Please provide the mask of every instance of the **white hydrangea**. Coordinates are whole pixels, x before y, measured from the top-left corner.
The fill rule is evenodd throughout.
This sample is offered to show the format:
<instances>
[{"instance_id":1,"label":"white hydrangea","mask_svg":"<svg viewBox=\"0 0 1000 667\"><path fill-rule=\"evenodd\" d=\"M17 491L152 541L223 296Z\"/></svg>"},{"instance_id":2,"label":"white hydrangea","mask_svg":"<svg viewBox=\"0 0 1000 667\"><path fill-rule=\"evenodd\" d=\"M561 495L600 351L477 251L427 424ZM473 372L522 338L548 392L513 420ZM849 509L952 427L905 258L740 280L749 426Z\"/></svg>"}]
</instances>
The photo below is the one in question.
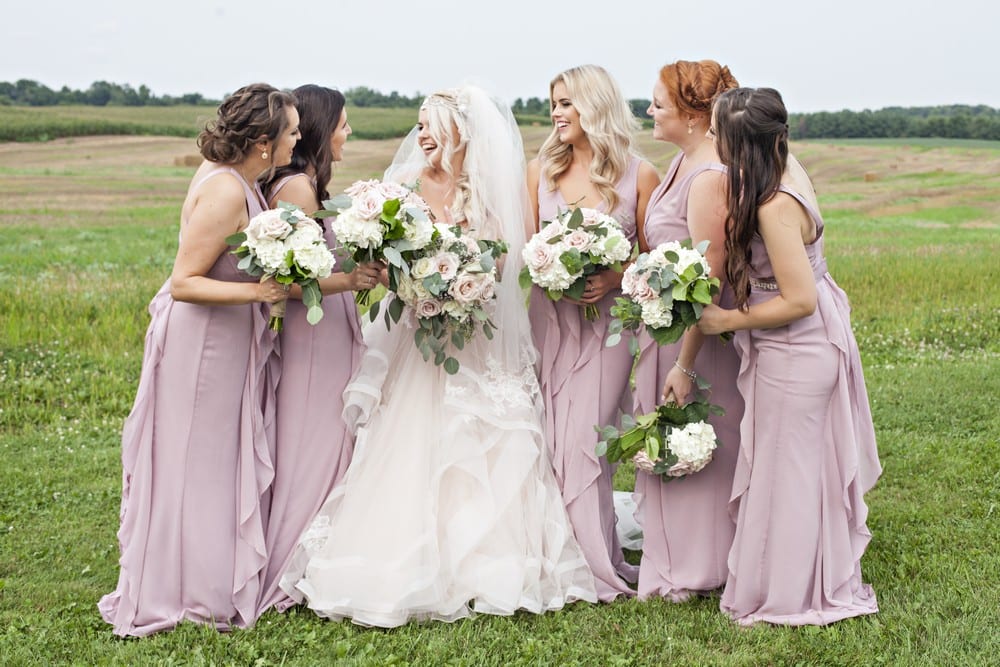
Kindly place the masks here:
<instances>
[{"instance_id":1,"label":"white hydrangea","mask_svg":"<svg viewBox=\"0 0 1000 667\"><path fill-rule=\"evenodd\" d=\"M297 264L312 278L324 278L330 275L335 262L334 258L332 254L325 245L317 243L306 247L295 250L295 259Z\"/></svg>"},{"instance_id":2,"label":"white hydrangea","mask_svg":"<svg viewBox=\"0 0 1000 667\"><path fill-rule=\"evenodd\" d=\"M673 319L673 314L671 308L666 305L661 298L643 302L641 305L642 310L641 317L645 324L653 328L665 328L671 326Z\"/></svg>"},{"instance_id":3,"label":"white hydrangea","mask_svg":"<svg viewBox=\"0 0 1000 667\"><path fill-rule=\"evenodd\" d=\"M338 215L331 224L331 228L340 243L354 244L362 248L372 248L382 245L383 233L382 223L378 220L368 220L357 215L350 209Z\"/></svg>"},{"instance_id":4,"label":"white hydrangea","mask_svg":"<svg viewBox=\"0 0 1000 667\"><path fill-rule=\"evenodd\" d=\"M309 218L303 218L296 223L292 233L285 239L285 243L288 248L295 250L306 248L323 242L322 229L316 222Z\"/></svg>"},{"instance_id":5,"label":"white hydrangea","mask_svg":"<svg viewBox=\"0 0 1000 667\"><path fill-rule=\"evenodd\" d=\"M266 239L258 239L256 247L252 249L265 273L275 273L287 276L290 272L290 266L286 263L287 249L282 240Z\"/></svg>"},{"instance_id":6,"label":"white hydrangea","mask_svg":"<svg viewBox=\"0 0 1000 667\"><path fill-rule=\"evenodd\" d=\"M712 425L706 422L688 423L684 428L673 428L669 434L667 444L673 454L678 457L678 463L682 464L691 471L699 470L710 461L717 444L715 431Z\"/></svg>"}]
</instances>

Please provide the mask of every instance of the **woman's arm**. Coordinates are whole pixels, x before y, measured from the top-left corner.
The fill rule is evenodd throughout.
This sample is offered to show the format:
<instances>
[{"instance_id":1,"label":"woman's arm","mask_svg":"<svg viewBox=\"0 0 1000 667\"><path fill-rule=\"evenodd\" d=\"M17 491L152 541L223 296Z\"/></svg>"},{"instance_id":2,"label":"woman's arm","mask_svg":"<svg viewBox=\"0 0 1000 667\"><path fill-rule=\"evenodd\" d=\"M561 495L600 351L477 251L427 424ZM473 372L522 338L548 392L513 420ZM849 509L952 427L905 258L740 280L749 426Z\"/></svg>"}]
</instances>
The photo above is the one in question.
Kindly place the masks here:
<instances>
[{"instance_id":1,"label":"woman's arm","mask_svg":"<svg viewBox=\"0 0 1000 667\"><path fill-rule=\"evenodd\" d=\"M759 229L765 245L778 287L778 294L773 298L750 307L747 311L726 310L715 307L706 308L698 326L704 333L711 334L742 329L764 329L782 326L812 314L816 306L816 288L811 266L805 248L806 239L811 239L815 232L812 221L803 207L789 195L780 193L758 210Z\"/></svg>"},{"instance_id":2,"label":"woman's arm","mask_svg":"<svg viewBox=\"0 0 1000 667\"><path fill-rule=\"evenodd\" d=\"M372 288L377 284L381 276L381 265L377 263L359 264L351 273L337 272L317 281L323 296L349 291L355 291ZM268 205L275 209L281 201L296 205L310 216L320 209L320 202L309 178L303 173L301 176L288 179L281 188L272 194ZM288 294L289 298L302 299L302 288L293 284Z\"/></svg>"},{"instance_id":3,"label":"woman's arm","mask_svg":"<svg viewBox=\"0 0 1000 667\"><path fill-rule=\"evenodd\" d=\"M720 171L708 170L695 177L688 195L688 226L693 246L707 240L709 244L706 254L710 275L721 278L724 272L725 252L725 223L727 215L725 192L725 176ZM662 401L671 400L680 404L686 403L694 386L693 370L697 356L705 340L705 333L693 326L684 333L679 354L674 366L668 371L661 396ZM713 301L718 302L718 294Z\"/></svg>"},{"instance_id":4,"label":"woman's arm","mask_svg":"<svg viewBox=\"0 0 1000 667\"><path fill-rule=\"evenodd\" d=\"M171 277L171 295L175 300L206 305L236 305L258 302L274 303L287 296L281 286L272 279L262 282L233 282L216 280L206 276L222 254L229 249L224 239L246 226L248 218L243 187L230 175L221 175L206 182L197 194L183 229Z\"/></svg>"}]
</instances>

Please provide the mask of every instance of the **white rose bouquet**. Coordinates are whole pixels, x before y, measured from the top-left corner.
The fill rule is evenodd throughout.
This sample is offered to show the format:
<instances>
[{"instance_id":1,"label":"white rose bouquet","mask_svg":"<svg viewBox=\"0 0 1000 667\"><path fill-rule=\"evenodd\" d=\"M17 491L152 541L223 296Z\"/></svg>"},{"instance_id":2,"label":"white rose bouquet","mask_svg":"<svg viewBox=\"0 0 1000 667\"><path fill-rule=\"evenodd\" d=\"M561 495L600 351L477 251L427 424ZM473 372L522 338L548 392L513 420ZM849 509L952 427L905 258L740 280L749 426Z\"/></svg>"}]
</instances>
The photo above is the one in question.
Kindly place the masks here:
<instances>
[{"instance_id":1,"label":"white rose bouquet","mask_svg":"<svg viewBox=\"0 0 1000 667\"><path fill-rule=\"evenodd\" d=\"M597 454L605 456L610 463L630 458L641 471L660 476L666 481L700 471L711 461L714 451L719 444L713 426L706 421L709 414L724 414L724 409L699 398L681 407L671 403L658 406L656 411L635 417L626 414L622 417L620 429L613 426L596 427L601 437L596 449Z\"/></svg>"},{"instance_id":2,"label":"white rose bouquet","mask_svg":"<svg viewBox=\"0 0 1000 667\"><path fill-rule=\"evenodd\" d=\"M413 252L424 248L431 240L433 229L428 205L411 187L391 182L383 182L374 179L355 182L341 194L322 203L323 209L315 214L321 218L336 216L330 227L349 256L341 262L344 272L351 272L358 263L378 261L385 263L389 270L389 289L396 289L400 276L407 274ZM360 290L356 296L356 302L361 305L369 304L370 290Z\"/></svg>"},{"instance_id":3,"label":"white rose bouquet","mask_svg":"<svg viewBox=\"0 0 1000 667\"><path fill-rule=\"evenodd\" d=\"M409 271L401 273L397 287L385 314L386 325L399 320L404 307L411 308L418 326L413 339L425 360L432 358L450 374L456 373L460 366L458 360L445 351L449 343L460 351L479 329L491 340L495 327L486 308L494 298L497 275L496 261L506 252L506 244L501 241L476 240L464 234L461 227L437 223L433 225L432 241L414 254Z\"/></svg>"},{"instance_id":4,"label":"white rose bouquet","mask_svg":"<svg viewBox=\"0 0 1000 667\"><path fill-rule=\"evenodd\" d=\"M708 246L708 241L703 241L693 248L689 239L684 241L663 243L647 253L642 253L624 272L622 282L623 297L616 298L616 303L611 309L612 320L608 330L607 346L618 345L623 330L637 331L643 325L656 343L661 345L676 342L688 328L696 324L704 308L720 290L720 280L709 275L710 268L704 254ZM638 344L634 336L630 342L633 355L638 353Z\"/></svg>"},{"instance_id":5,"label":"white rose bouquet","mask_svg":"<svg viewBox=\"0 0 1000 667\"><path fill-rule=\"evenodd\" d=\"M329 276L336 262L324 239L322 227L296 206L281 201L278 208L264 211L252 218L244 230L228 237L226 242L237 247L231 252L240 258L238 268L262 280L272 277L287 288L293 283L301 286L303 303L307 306L307 321L314 325L322 319L323 311L320 306L322 295L317 280ZM268 328L281 332L287 302L283 300L272 305Z\"/></svg>"},{"instance_id":6,"label":"white rose bouquet","mask_svg":"<svg viewBox=\"0 0 1000 667\"><path fill-rule=\"evenodd\" d=\"M549 298L556 301L565 296L579 300L584 294L587 276L607 268L621 272L623 263L631 257L631 247L620 225L613 217L591 208L577 208L559 212L555 219L543 222L540 229L525 245L521 253L525 264L519 277L520 285L526 289L533 284L543 288ZM599 314L596 304L588 304L585 309L585 319L596 320Z\"/></svg>"}]
</instances>

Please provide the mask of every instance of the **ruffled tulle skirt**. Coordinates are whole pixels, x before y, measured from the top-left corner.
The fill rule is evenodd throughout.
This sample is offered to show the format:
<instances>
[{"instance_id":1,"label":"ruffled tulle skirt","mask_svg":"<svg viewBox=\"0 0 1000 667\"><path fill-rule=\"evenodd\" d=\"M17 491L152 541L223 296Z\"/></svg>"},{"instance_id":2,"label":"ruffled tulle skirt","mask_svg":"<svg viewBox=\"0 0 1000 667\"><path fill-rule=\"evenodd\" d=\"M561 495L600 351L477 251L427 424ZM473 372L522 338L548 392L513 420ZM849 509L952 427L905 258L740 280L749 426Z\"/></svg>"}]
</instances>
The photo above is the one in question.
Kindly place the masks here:
<instances>
[{"instance_id":1,"label":"ruffled tulle skirt","mask_svg":"<svg viewBox=\"0 0 1000 667\"><path fill-rule=\"evenodd\" d=\"M546 454L541 428L538 387L530 363L514 373L499 364L487 340L473 340L458 356L462 369L453 377L422 357L412 341L413 331L404 319L388 332L379 320L366 331L367 352L358 373L345 392L345 420L357 433L355 455L343 483L334 490L303 536L280 585L321 616L373 626L394 627L415 619L452 621L478 613L509 615L520 609L535 613L558 609L575 600L597 601L593 578L574 536Z\"/></svg>"}]
</instances>

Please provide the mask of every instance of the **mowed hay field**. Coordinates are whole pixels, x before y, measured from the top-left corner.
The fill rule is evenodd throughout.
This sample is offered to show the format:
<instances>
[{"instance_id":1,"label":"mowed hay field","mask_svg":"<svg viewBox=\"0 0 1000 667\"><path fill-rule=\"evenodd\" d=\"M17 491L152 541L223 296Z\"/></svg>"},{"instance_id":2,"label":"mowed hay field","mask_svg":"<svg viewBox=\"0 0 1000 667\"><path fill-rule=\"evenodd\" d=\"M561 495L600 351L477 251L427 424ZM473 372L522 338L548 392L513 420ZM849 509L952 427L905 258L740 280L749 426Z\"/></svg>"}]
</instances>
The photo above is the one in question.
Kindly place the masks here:
<instances>
[{"instance_id":1,"label":"mowed hay field","mask_svg":"<svg viewBox=\"0 0 1000 667\"><path fill-rule=\"evenodd\" d=\"M995 663L1000 650L1000 532L996 529L1000 498L1000 146L955 142L817 142L793 144L793 150L813 175L827 224L825 241L831 272L851 298L885 473L868 498L873 539L862 563L879 597L881 613L824 628L736 627L718 611L717 595L683 604L631 600L603 606L578 604L558 613L410 626L389 632L324 621L305 610L266 614L253 629L224 634L191 624L145 640L117 640L97 614L96 600L114 587L117 575L121 423L131 407L139 374L149 300L169 274L175 250L180 206L197 160L194 139L150 136L96 137L0 144L0 553L0 664L469 665L867 665L978 665ZM357 179L379 177L400 141L350 139L334 175L333 193ZM639 144L662 174L674 151L643 134ZM530 157L550 130L545 126L521 128ZM621 467L615 486L631 489L630 468Z\"/></svg>"}]
</instances>

